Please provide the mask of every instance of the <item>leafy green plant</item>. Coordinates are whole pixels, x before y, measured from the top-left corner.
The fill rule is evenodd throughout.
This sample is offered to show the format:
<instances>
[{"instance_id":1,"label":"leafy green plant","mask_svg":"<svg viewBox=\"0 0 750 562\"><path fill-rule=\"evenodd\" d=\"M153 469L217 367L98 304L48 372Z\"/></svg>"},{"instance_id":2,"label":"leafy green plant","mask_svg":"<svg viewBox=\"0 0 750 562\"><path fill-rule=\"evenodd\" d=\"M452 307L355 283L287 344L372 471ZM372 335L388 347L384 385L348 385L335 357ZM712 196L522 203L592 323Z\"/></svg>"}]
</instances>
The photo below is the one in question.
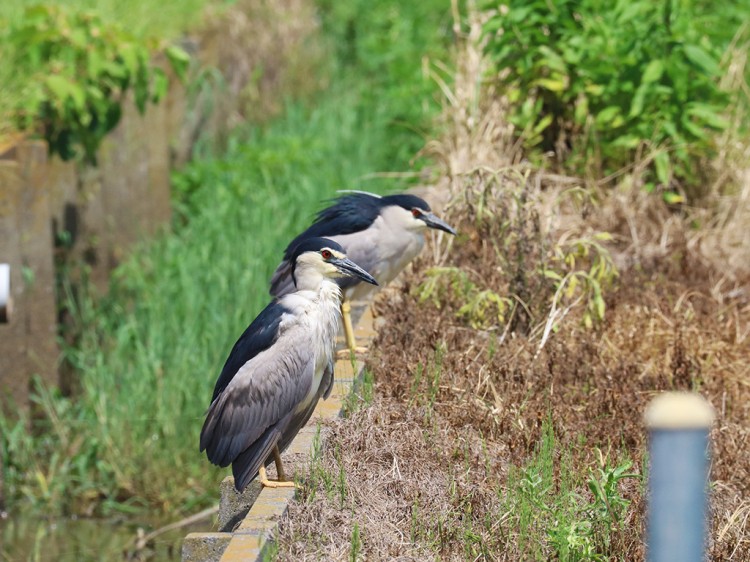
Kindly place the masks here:
<instances>
[{"instance_id":1,"label":"leafy green plant","mask_svg":"<svg viewBox=\"0 0 750 562\"><path fill-rule=\"evenodd\" d=\"M489 289L481 289L470 280L467 273L456 267L436 267L425 271L425 280L417 287L416 293L421 303L429 300L439 308L443 300L447 298L453 298L463 303L456 312L456 316L466 321L474 329L485 329L491 326L505 324L506 314L513 301L509 297L504 297Z\"/></svg>"},{"instance_id":2,"label":"leafy green plant","mask_svg":"<svg viewBox=\"0 0 750 562\"><path fill-rule=\"evenodd\" d=\"M346 397L344 405L344 417L350 416L364 407L368 406L372 403L374 392L374 375L370 369L365 368L362 373L361 377L355 378L354 384L351 393Z\"/></svg>"},{"instance_id":3,"label":"leafy green plant","mask_svg":"<svg viewBox=\"0 0 750 562\"><path fill-rule=\"evenodd\" d=\"M590 477L587 484L594 497L594 501L586 508L591 511L599 518L606 521L608 529L612 529L613 525L621 522L625 513L631 502L621 496L618 487L622 480L630 478L640 479L640 474L629 472L632 467L632 462L626 461L617 467L605 466L594 471L590 471Z\"/></svg>"},{"instance_id":4,"label":"leafy green plant","mask_svg":"<svg viewBox=\"0 0 750 562\"><path fill-rule=\"evenodd\" d=\"M486 6L495 9L483 28L488 39L486 50L512 104L510 117L528 147L540 153L554 150L560 157L569 156L569 163L576 172L608 173L630 164L639 153L649 164L645 188L660 188L672 202L678 201L677 188L697 183L704 175L700 159L713 155L715 134L729 126L724 114L729 96L719 87L721 56L742 22L735 11L716 11L711 4L673 0L617 0L613 5L596 0L511 0L498 8L494 1Z\"/></svg>"},{"instance_id":5,"label":"leafy green plant","mask_svg":"<svg viewBox=\"0 0 750 562\"><path fill-rule=\"evenodd\" d=\"M602 292L612 284L619 274L608 249L601 243L611 241L611 235L605 231L590 236L577 239L555 246L553 256L543 273L555 283L555 291L551 315L552 317L561 305L571 308L583 300L586 307L583 316L583 323L588 329L604 319L606 307Z\"/></svg>"},{"instance_id":6,"label":"leafy green plant","mask_svg":"<svg viewBox=\"0 0 750 562\"><path fill-rule=\"evenodd\" d=\"M142 114L149 102L157 103L167 93L168 81L166 73L151 62L151 54L155 44L137 40L116 25L106 24L94 13L81 11L70 12L57 5L37 5L28 8L21 19L14 24L7 38L14 47L15 65L31 73L22 101L15 111L15 124L22 130L34 130L48 141L51 152L59 154L63 159L70 159L79 153L87 162L95 163L97 150L102 140L119 122L126 93L132 91L135 105ZM184 78L189 62L187 54L177 46L168 46L164 53L178 77Z\"/></svg>"},{"instance_id":7,"label":"leafy green plant","mask_svg":"<svg viewBox=\"0 0 750 562\"><path fill-rule=\"evenodd\" d=\"M556 449L554 432L550 420L546 420L542 427L542 435L535 454L525 465L512 470L509 480L505 509L511 509L518 521L520 541L528 547L534 559L549 559L554 552L554 559L570 561L601 562L608 559L614 534L619 531L631 502L622 495L621 486L623 480L631 478L641 479L641 475L631 472L632 463L627 460L613 466L600 453L599 466L596 470L589 470L588 478L572 470L571 451L560 451ZM592 493L593 500L587 499L586 488ZM538 543L542 537L546 544Z\"/></svg>"}]
</instances>

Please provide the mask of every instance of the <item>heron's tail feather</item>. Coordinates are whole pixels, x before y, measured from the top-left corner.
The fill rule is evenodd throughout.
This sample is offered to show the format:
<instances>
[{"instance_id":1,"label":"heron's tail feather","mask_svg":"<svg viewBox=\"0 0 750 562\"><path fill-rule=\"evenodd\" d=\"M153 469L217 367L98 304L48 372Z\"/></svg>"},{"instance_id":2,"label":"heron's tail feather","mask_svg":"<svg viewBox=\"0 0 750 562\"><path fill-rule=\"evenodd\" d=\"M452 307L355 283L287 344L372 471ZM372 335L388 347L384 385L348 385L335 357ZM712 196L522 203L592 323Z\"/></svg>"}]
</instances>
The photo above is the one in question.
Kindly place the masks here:
<instances>
[{"instance_id":1,"label":"heron's tail feather","mask_svg":"<svg viewBox=\"0 0 750 562\"><path fill-rule=\"evenodd\" d=\"M269 458L272 452L273 448L278 442L281 436L281 431L277 430L278 424L267 430L253 445L240 454L232 463L232 470L235 481L235 486L238 492L242 492L258 473L261 466L263 466Z\"/></svg>"}]
</instances>

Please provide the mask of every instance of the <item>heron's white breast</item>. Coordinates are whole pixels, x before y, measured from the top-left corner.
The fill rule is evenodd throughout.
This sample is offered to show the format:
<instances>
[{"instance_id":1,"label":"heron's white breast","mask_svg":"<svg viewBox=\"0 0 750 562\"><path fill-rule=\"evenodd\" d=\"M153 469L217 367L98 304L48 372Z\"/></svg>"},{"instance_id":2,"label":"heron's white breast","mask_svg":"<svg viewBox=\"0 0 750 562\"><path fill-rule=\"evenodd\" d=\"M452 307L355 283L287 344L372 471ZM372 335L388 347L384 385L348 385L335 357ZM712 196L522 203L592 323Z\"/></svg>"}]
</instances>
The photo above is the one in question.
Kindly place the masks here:
<instances>
[{"instance_id":1,"label":"heron's white breast","mask_svg":"<svg viewBox=\"0 0 750 562\"><path fill-rule=\"evenodd\" d=\"M301 291L290 295L295 307L305 323L311 336L309 340L313 347L315 364L312 383L304 398L297 408L298 412L306 408L317 395L325 369L333 359L335 351L335 340L338 331L340 318L340 288L330 280L324 280L318 291Z\"/></svg>"}]
</instances>

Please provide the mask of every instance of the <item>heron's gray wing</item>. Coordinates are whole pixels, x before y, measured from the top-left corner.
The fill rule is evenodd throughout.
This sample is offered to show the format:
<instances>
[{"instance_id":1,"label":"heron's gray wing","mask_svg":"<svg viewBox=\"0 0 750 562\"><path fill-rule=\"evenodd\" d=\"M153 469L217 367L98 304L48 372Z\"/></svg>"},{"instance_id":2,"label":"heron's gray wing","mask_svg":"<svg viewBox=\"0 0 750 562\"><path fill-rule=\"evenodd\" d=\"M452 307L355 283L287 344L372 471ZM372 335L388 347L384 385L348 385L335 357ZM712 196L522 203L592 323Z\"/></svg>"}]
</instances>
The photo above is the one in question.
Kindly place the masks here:
<instances>
[{"instance_id":1,"label":"heron's gray wing","mask_svg":"<svg viewBox=\"0 0 750 562\"><path fill-rule=\"evenodd\" d=\"M200 444L211 462L223 467L235 462L242 455L243 464L259 464L266 458L260 453L270 445L271 449L284 429L284 422L302 401L310 389L314 372L314 356L309 336L295 326L285 329L282 323L282 331L274 345L258 354L242 366L229 384L211 404L201 434ZM270 439L255 455L243 455L258 441L263 441Z\"/></svg>"},{"instance_id":2,"label":"heron's gray wing","mask_svg":"<svg viewBox=\"0 0 750 562\"><path fill-rule=\"evenodd\" d=\"M321 397L327 399L331 392L333 387L334 377L334 365L333 361L329 361L324 371L316 396L306 408L293 416L284 430L278 444L281 451L285 450L300 430L306 425L314 411Z\"/></svg>"},{"instance_id":3,"label":"heron's gray wing","mask_svg":"<svg viewBox=\"0 0 750 562\"><path fill-rule=\"evenodd\" d=\"M274 345L280 334L280 330L283 319L290 319L291 310L278 301L272 301L265 308L246 329L232 348L214 388L212 401L216 399L229 384L242 367L256 355Z\"/></svg>"}]
</instances>

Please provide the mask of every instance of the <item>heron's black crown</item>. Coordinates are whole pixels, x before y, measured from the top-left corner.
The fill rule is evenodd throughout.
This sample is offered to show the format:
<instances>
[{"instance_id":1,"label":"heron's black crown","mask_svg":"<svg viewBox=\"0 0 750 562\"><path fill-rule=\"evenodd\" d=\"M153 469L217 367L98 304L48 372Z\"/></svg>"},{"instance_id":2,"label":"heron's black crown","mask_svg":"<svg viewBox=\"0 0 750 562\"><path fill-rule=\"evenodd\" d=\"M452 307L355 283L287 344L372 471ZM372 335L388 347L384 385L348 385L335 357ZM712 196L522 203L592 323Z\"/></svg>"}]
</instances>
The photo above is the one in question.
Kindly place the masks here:
<instances>
[{"instance_id":1,"label":"heron's black crown","mask_svg":"<svg viewBox=\"0 0 750 562\"><path fill-rule=\"evenodd\" d=\"M313 237L311 238L306 238L297 243L291 251L291 261L294 264L299 256L307 252L317 252L325 248L339 252L344 254L345 252L342 246L336 242L330 239L322 237Z\"/></svg>"}]
</instances>

